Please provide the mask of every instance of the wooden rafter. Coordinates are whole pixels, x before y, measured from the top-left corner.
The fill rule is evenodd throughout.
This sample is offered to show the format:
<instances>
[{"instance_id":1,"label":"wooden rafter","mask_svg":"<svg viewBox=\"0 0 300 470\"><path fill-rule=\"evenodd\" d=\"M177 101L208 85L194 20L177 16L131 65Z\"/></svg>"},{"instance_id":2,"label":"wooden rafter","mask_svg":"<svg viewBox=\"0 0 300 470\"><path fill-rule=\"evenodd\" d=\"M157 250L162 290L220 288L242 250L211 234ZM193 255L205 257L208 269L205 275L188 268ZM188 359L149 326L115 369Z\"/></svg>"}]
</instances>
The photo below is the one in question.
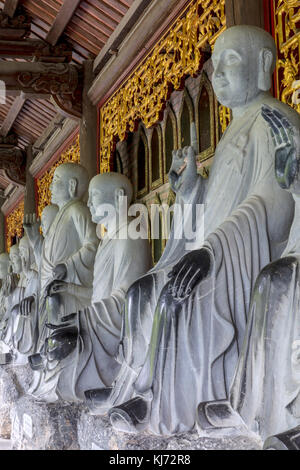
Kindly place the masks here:
<instances>
[{"instance_id":1,"label":"wooden rafter","mask_svg":"<svg viewBox=\"0 0 300 470\"><path fill-rule=\"evenodd\" d=\"M7 115L0 129L0 135L3 136L7 136L12 127L20 112L26 100L25 96L21 94L21 95L16 98Z\"/></svg>"},{"instance_id":2,"label":"wooden rafter","mask_svg":"<svg viewBox=\"0 0 300 470\"><path fill-rule=\"evenodd\" d=\"M70 21L76 10L81 0L65 0L61 7L49 32L47 35L46 40L50 45L55 45L64 31Z\"/></svg>"},{"instance_id":3,"label":"wooden rafter","mask_svg":"<svg viewBox=\"0 0 300 470\"><path fill-rule=\"evenodd\" d=\"M5 0L3 11L6 14L11 18L13 18L19 3L19 0Z\"/></svg>"}]
</instances>

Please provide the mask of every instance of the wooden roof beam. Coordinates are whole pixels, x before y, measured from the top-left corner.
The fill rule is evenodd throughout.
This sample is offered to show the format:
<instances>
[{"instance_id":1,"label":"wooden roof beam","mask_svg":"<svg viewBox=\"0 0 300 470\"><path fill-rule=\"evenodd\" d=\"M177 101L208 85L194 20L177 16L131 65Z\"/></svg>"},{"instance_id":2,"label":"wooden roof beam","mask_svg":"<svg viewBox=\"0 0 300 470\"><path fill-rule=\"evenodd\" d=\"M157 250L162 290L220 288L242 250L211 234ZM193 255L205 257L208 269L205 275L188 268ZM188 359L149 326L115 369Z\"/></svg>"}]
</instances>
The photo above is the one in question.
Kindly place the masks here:
<instances>
[{"instance_id":1,"label":"wooden roof beam","mask_svg":"<svg viewBox=\"0 0 300 470\"><path fill-rule=\"evenodd\" d=\"M22 94L16 98L7 115L0 129L0 135L5 137L6 136L7 136L18 116L26 100L26 98Z\"/></svg>"},{"instance_id":2,"label":"wooden roof beam","mask_svg":"<svg viewBox=\"0 0 300 470\"><path fill-rule=\"evenodd\" d=\"M76 10L80 3L80 0L65 0L60 9L46 37L46 41L53 46L57 43L60 37L69 23Z\"/></svg>"},{"instance_id":3,"label":"wooden roof beam","mask_svg":"<svg viewBox=\"0 0 300 470\"><path fill-rule=\"evenodd\" d=\"M13 18L19 4L19 0L5 0L3 11L6 14L11 18Z\"/></svg>"}]
</instances>

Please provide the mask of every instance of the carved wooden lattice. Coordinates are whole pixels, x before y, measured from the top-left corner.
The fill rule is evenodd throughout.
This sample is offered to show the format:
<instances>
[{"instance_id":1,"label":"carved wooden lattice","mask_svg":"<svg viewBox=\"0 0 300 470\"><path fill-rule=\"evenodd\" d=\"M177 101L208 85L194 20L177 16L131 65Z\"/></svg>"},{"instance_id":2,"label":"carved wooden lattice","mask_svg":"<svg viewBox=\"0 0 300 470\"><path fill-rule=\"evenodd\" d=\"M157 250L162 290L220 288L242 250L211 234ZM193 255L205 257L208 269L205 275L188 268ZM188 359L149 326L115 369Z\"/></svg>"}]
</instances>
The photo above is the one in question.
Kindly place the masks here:
<instances>
[{"instance_id":1,"label":"carved wooden lattice","mask_svg":"<svg viewBox=\"0 0 300 470\"><path fill-rule=\"evenodd\" d=\"M169 31L157 44L144 61L133 73L130 77L103 106L100 112L101 127L100 142L100 172L106 172L110 170L110 159L114 149L115 141L124 140L127 132L135 130L137 122L141 120L148 129L161 119L164 108L172 90L181 88L184 78L189 75L196 76L202 67L204 47L208 45L213 46L217 38L226 29L225 0L194 0L185 12L184 17L178 19Z\"/></svg>"},{"instance_id":2,"label":"carved wooden lattice","mask_svg":"<svg viewBox=\"0 0 300 470\"><path fill-rule=\"evenodd\" d=\"M56 163L52 165L50 169L42 176L37 180L38 209L38 213L39 217L40 217L44 208L51 203L50 185L52 181L55 169L60 165L67 162L80 163L80 147L79 134L75 141L62 153L60 157Z\"/></svg>"},{"instance_id":3,"label":"carved wooden lattice","mask_svg":"<svg viewBox=\"0 0 300 470\"><path fill-rule=\"evenodd\" d=\"M276 70L276 93L277 97L294 108L300 113L300 74L299 70L300 50L300 0L273 0L274 28L274 34L278 52L278 58Z\"/></svg>"},{"instance_id":4,"label":"carved wooden lattice","mask_svg":"<svg viewBox=\"0 0 300 470\"><path fill-rule=\"evenodd\" d=\"M6 218L6 246L8 253L12 244L12 238L17 237L21 238L23 234L23 228L24 208L24 200L22 200L17 206Z\"/></svg>"}]
</instances>

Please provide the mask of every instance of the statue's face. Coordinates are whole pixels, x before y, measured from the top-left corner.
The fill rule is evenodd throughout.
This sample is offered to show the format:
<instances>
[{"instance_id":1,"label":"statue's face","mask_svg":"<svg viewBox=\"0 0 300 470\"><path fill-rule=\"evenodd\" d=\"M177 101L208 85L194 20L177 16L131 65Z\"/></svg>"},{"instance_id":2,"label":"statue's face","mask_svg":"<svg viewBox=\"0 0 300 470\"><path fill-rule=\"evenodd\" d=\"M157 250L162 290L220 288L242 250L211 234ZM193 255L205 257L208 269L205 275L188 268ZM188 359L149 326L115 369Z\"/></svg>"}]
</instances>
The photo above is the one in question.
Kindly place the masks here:
<instances>
[{"instance_id":1,"label":"statue's face","mask_svg":"<svg viewBox=\"0 0 300 470\"><path fill-rule=\"evenodd\" d=\"M111 204L114 202L110 199L108 202L108 195L106 191L98 189L91 187L89 190L89 195L88 202L87 204L91 213L92 219L93 222L99 224L103 218L102 216L97 215L97 210L101 205L106 204Z\"/></svg>"},{"instance_id":2,"label":"statue's face","mask_svg":"<svg viewBox=\"0 0 300 470\"><path fill-rule=\"evenodd\" d=\"M55 170L52 182L50 186L51 196L51 202L54 204L58 204L58 205L70 199L69 188L69 180L65 171L62 171L60 167L59 167Z\"/></svg>"},{"instance_id":3,"label":"statue's face","mask_svg":"<svg viewBox=\"0 0 300 470\"><path fill-rule=\"evenodd\" d=\"M18 249L17 251L12 249L9 256L13 272L13 273L18 274L22 272L22 263L20 255L20 250Z\"/></svg>"},{"instance_id":4,"label":"statue's face","mask_svg":"<svg viewBox=\"0 0 300 470\"><path fill-rule=\"evenodd\" d=\"M214 90L218 99L221 104L232 109L243 106L254 99L259 94L258 81L258 73L259 51L253 51L250 44L245 43L245 37L241 37L239 42L236 35L233 37L229 34L221 36L217 41L212 57L212 61L214 69L212 81Z\"/></svg>"}]
</instances>

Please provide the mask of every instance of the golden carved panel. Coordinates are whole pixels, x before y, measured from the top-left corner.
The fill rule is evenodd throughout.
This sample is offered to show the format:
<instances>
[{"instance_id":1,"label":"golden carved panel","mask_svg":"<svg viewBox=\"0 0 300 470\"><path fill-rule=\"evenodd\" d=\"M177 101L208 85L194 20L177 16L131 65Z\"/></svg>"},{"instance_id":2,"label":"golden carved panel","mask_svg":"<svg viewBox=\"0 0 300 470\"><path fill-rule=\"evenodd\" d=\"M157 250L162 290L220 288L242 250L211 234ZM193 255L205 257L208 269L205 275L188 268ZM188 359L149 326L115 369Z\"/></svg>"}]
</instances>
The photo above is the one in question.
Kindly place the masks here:
<instances>
[{"instance_id":1,"label":"golden carved panel","mask_svg":"<svg viewBox=\"0 0 300 470\"><path fill-rule=\"evenodd\" d=\"M294 108L300 113L300 67L299 63L300 57L300 0L273 0L275 36L278 52L278 58L276 70L276 91L277 97Z\"/></svg>"},{"instance_id":2,"label":"golden carved panel","mask_svg":"<svg viewBox=\"0 0 300 470\"><path fill-rule=\"evenodd\" d=\"M79 134L75 142L72 143L61 155L57 162L42 176L37 180L38 209L38 213L39 217L40 217L44 208L51 203L50 185L52 181L55 169L60 165L67 162L80 163L80 147Z\"/></svg>"},{"instance_id":3,"label":"golden carved panel","mask_svg":"<svg viewBox=\"0 0 300 470\"><path fill-rule=\"evenodd\" d=\"M193 0L185 12L184 17L178 19L172 27L157 44L144 61L133 73L130 77L103 106L100 112L100 172L106 172L110 170L110 158L114 149L114 145L117 140L125 140L126 132L135 130L137 122L141 120L148 129L161 119L163 110L172 90L177 90L182 87L182 82L187 75L195 76L201 68L203 59L202 49L208 45L213 46L217 38L226 28L225 7L225 0Z\"/></svg>"},{"instance_id":4,"label":"golden carved panel","mask_svg":"<svg viewBox=\"0 0 300 470\"><path fill-rule=\"evenodd\" d=\"M24 207L24 200L22 200L17 206L6 218L6 248L9 253L9 249L10 250L12 242L12 238L16 236L21 238L23 234L23 229Z\"/></svg>"}]
</instances>

